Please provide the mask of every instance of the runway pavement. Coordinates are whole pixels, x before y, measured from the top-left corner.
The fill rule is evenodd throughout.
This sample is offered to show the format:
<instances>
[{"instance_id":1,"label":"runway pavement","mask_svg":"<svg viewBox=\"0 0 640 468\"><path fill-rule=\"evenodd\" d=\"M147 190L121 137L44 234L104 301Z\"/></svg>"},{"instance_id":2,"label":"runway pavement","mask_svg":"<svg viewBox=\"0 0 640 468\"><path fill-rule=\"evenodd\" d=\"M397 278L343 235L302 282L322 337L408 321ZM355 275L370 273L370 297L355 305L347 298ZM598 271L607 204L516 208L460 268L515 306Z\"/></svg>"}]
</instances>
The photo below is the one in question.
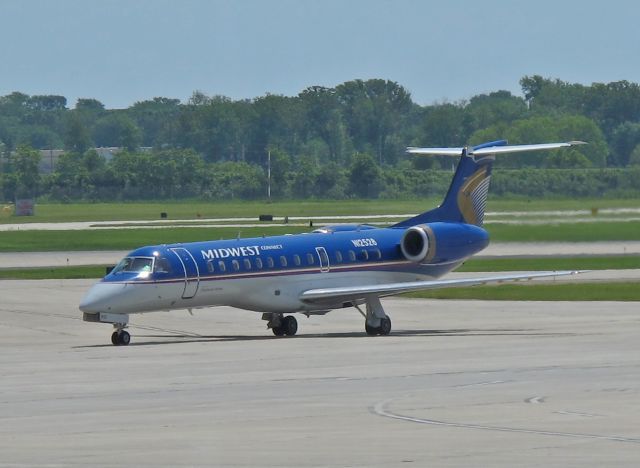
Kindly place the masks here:
<instances>
[{"instance_id":1,"label":"runway pavement","mask_svg":"<svg viewBox=\"0 0 640 468\"><path fill-rule=\"evenodd\" d=\"M640 465L640 315L639 303L444 301L394 299L382 300L395 325L392 337L365 337L361 315L349 308L323 317L299 318L299 336L275 339L265 328L258 314L226 308L196 311L194 318L181 311L132 317L132 345L114 348L109 343L110 326L81 322L77 304L91 281L40 281L0 281L0 466L367 466L550 466L611 467Z\"/></svg>"}]
</instances>

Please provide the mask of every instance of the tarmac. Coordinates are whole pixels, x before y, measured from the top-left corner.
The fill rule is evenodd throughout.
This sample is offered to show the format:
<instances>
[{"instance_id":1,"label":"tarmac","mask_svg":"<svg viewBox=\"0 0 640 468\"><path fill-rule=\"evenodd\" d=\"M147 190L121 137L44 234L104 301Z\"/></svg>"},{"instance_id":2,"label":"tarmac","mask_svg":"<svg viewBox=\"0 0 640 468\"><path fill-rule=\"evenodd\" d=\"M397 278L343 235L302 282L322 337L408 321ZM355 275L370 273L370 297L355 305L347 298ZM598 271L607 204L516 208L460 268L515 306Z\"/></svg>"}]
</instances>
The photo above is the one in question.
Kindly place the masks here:
<instances>
[{"instance_id":1,"label":"tarmac","mask_svg":"<svg viewBox=\"0 0 640 468\"><path fill-rule=\"evenodd\" d=\"M130 330L133 342L127 347L111 346L109 325L82 322L77 305L92 280L0 281L0 466L136 466L287 466L437 467L478 466L618 467L640 465L640 305L622 302L524 302L387 299L382 301L395 326L389 337L369 337L364 334L362 317L353 309L337 310L323 317L299 317L299 336L277 339L265 327L258 314L224 307L194 311L194 318L181 311L133 316Z\"/></svg>"}]
</instances>

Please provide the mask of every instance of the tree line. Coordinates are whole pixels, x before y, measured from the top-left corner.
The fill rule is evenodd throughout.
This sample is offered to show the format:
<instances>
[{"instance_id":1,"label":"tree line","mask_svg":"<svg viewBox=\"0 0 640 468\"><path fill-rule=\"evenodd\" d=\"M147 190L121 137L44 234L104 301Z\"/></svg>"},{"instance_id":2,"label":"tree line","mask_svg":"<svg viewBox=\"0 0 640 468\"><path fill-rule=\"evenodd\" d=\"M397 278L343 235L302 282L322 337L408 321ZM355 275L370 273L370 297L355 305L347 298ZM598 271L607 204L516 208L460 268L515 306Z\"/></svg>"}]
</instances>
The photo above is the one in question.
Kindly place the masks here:
<instances>
[{"instance_id":1,"label":"tree line","mask_svg":"<svg viewBox=\"0 0 640 468\"><path fill-rule=\"evenodd\" d=\"M261 198L266 194L267 157L270 153L273 197L322 198L417 196L444 191L450 177L451 159L406 157L404 146L457 146L504 138L515 144L581 139L590 144L544 155L533 153L500 158L495 168L516 178L534 168L544 173L553 169L579 169L594 180L607 180L609 185L591 184L601 194L627 190L623 168L640 164L640 85L625 81L584 85L534 76L521 78L522 97L503 91L477 95L468 100L420 106L413 101L409 92L397 82L379 79L347 81L333 88L313 86L292 97L268 94L254 99L237 100L195 92L187 102L164 97L138 102L126 109L108 109L96 99L80 99L69 109L65 96L31 96L17 92L0 97L0 152L3 156L1 187L5 200L26 194L61 199L151 199L197 197L206 199ZM37 174L37 149L66 149L51 175ZM92 147L120 147L125 149L106 162ZM547 193L567 192L568 182L555 188L541 187ZM501 190L498 176L494 188Z\"/></svg>"}]
</instances>

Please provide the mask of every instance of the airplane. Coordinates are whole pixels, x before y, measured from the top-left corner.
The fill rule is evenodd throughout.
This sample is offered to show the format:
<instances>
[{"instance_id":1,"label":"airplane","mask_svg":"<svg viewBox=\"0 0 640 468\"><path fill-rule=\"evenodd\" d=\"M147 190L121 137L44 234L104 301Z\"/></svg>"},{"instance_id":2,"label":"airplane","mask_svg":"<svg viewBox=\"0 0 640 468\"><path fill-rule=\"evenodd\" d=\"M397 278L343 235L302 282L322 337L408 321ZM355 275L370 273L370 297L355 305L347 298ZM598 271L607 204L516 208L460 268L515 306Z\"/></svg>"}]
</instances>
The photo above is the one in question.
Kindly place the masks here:
<instances>
[{"instance_id":1,"label":"airplane","mask_svg":"<svg viewBox=\"0 0 640 468\"><path fill-rule=\"evenodd\" d=\"M496 155L529 151L549 150L583 144L577 141L526 145L509 145L505 139L470 147L450 148L406 148L410 154L455 156L459 158L450 186L440 206L388 227L354 224L327 225L308 233L291 235L146 246L132 251L86 293L79 306L84 321L113 324L112 345L129 345L131 338L127 331L130 314L222 306L260 312L275 336L294 336L299 324L293 314L323 315L334 309L355 308L364 316L367 335L390 335L392 324L379 298L410 291L475 285L574 274L578 272L564 271L501 275L456 279L439 279L489 245L489 235L482 226L493 163Z\"/></svg>"}]
</instances>

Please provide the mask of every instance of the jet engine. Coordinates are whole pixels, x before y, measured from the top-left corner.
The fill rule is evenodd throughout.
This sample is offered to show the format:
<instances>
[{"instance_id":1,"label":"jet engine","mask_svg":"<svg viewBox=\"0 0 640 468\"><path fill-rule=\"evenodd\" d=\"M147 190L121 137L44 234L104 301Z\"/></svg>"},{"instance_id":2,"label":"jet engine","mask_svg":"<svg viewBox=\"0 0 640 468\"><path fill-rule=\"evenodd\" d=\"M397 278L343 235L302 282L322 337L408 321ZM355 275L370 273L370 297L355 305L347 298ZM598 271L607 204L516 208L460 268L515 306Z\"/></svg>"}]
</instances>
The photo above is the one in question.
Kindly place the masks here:
<instances>
[{"instance_id":1,"label":"jet engine","mask_svg":"<svg viewBox=\"0 0 640 468\"><path fill-rule=\"evenodd\" d=\"M434 258L436 251L436 240L433 230L427 225L420 225L408 228L401 239L400 246L402 253L406 259L418 263L424 263L428 262Z\"/></svg>"}]
</instances>

